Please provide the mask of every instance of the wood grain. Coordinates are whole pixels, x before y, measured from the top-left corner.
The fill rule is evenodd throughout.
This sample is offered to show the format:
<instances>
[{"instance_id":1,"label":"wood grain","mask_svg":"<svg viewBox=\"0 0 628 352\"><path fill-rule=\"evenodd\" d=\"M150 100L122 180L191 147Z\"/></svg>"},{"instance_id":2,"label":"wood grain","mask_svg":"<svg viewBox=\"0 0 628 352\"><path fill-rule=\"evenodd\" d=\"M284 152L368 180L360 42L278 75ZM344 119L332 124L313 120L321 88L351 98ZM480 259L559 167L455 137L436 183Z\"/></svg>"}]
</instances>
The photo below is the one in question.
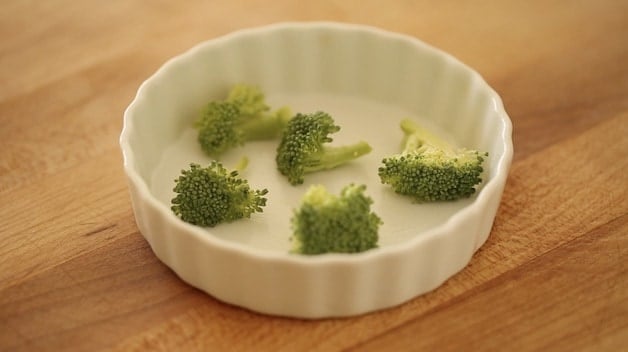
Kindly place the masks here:
<instances>
[{"instance_id":1,"label":"wood grain","mask_svg":"<svg viewBox=\"0 0 628 352\"><path fill-rule=\"evenodd\" d=\"M628 55L628 3L624 1L581 2L573 1L480 2L380 1L194 1L180 2L112 1L108 2L55 0L40 2L10 0L0 6L0 174L0 350L20 351L173 350L285 351L478 350L622 351L628 346ZM434 291L395 308L353 318L309 321L264 316L222 303L189 286L157 260L135 226L117 143L122 114L141 82L169 58L199 42L241 28L281 21L322 19L368 24L413 35L449 52L478 70L501 95L514 124L515 158L494 227L487 243L475 254L469 266Z\"/></svg>"},{"instance_id":2,"label":"wood grain","mask_svg":"<svg viewBox=\"0 0 628 352\"><path fill-rule=\"evenodd\" d=\"M628 298L624 295L628 288L628 283L625 279L628 269L625 259L628 255L628 216L624 215L579 237L488 282L427 313L421 317L363 343L351 349L357 351L403 350L408 345L417 350L486 350L501 351L506 346L514 350L571 350L575 351L596 350L623 351L626 347L625 329L628 318ZM444 327L449 331L445 336L438 330ZM604 254L594 256L591 252ZM446 338L455 336L462 338Z\"/></svg>"}]
</instances>

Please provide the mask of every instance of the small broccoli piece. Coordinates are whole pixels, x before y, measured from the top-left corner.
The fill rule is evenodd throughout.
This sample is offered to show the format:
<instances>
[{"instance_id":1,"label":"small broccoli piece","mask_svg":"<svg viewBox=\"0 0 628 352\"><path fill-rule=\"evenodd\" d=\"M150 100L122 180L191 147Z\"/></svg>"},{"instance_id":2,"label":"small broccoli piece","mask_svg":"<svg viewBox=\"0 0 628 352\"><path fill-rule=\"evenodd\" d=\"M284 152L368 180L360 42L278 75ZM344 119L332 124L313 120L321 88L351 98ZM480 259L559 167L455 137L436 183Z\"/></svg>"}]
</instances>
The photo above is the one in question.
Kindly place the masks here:
<instances>
[{"instance_id":1,"label":"small broccoli piece","mask_svg":"<svg viewBox=\"0 0 628 352\"><path fill-rule=\"evenodd\" d=\"M198 129L198 141L206 154L216 157L230 149L242 145L248 141L278 138L291 116L290 108L284 107L270 114L270 108L265 102L263 93L257 87L240 84L234 86L225 100L212 101L205 107L200 116L194 123L194 127Z\"/></svg>"},{"instance_id":2,"label":"small broccoli piece","mask_svg":"<svg viewBox=\"0 0 628 352\"><path fill-rule=\"evenodd\" d=\"M172 200L172 211L183 220L192 224L204 227L212 227L223 222L230 222L243 218L249 218L252 213L263 211L262 207L266 206L266 200L264 196L269 192L265 189L261 190L252 190L246 180L238 177L238 171L227 171L218 161L213 161L208 167L204 168L192 162L189 169L181 171L181 175L175 180L176 185L173 190L177 195Z\"/></svg>"},{"instance_id":3,"label":"small broccoli piece","mask_svg":"<svg viewBox=\"0 0 628 352\"><path fill-rule=\"evenodd\" d=\"M298 114L290 119L283 133L280 144L277 149L276 160L278 170L287 177L291 184L295 185L304 183L304 174L312 172L334 168L366 154L371 151L370 145L363 141L349 145L334 147L326 146L332 139L329 135L339 131L340 127L336 125L332 117L327 113L320 111L309 114Z\"/></svg>"},{"instance_id":4,"label":"small broccoli piece","mask_svg":"<svg viewBox=\"0 0 628 352\"><path fill-rule=\"evenodd\" d=\"M226 101L234 104L238 106L242 115L246 117L257 116L270 110L270 107L266 104L264 95L258 87L242 84L237 84L232 87L227 97Z\"/></svg>"},{"instance_id":5,"label":"small broccoli piece","mask_svg":"<svg viewBox=\"0 0 628 352\"><path fill-rule=\"evenodd\" d=\"M303 197L300 207L296 209L291 220L293 233L292 237L294 253L312 255L332 252L337 253L354 253L361 252L377 247L378 238L378 229L382 222L380 218L370 209L373 200L364 194L366 186L351 184L342 189L339 197L329 193L323 185L314 185L310 187Z\"/></svg>"},{"instance_id":6,"label":"small broccoli piece","mask_svg":"<svg viewBox=\"0 0 628 352\"><path fill-rule=\"evenodd\" d=\"M418 202L442 201L455 200L468 197L475 192L475 186L482 181L480 176L483 171L482 164L488 153L481 153L476 150L470 150L462 148L456 148L440 138L432 134L409 119L401 121L401 128L405 136L405 148L400 154L388 157L383 159L383 165L377 170L382 183L390 185L397 193L411 197Z\"/></svg>"}]
</instances>

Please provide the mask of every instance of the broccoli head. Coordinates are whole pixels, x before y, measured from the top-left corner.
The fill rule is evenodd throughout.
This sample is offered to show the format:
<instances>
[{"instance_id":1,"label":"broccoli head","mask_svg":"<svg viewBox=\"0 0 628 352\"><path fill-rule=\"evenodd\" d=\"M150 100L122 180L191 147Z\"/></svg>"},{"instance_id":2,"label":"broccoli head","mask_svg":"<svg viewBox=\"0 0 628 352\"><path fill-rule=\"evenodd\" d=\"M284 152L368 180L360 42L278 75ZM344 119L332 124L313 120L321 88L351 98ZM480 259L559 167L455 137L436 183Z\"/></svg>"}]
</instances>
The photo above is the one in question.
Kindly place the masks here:
<instances>
[{"instance_id":1,"label":"broccoli head","mask_svg":"<svg viewBox=\"0 0 628 352\"><path fill-rule=\"evenodd\" d=\"M369 208L374 201L364 193L367 186L351 184L342 189L339 196L330 194L323 185L314 185L310 187L303 197L300 207L296 209L291 220L292 230L293 252L310 255L326 253L353 253L362 252L377 247L378 237L378 229L383 221Z\"/></svg>"},{"instance_id":2,"label":"broccoli head","mask_svg":"<svg viewBox=\"0 0 628 352\"><path fill-rule=\"evenodd\" d=\"M330 135L340 130L340 126L336 125L332 117L327 113L320 111L309 114L303 114L299 113L288 121L287 125L283 132L280 143L277 149L276 160L278 170L287 177L292 185L303 184L305 174L312 172L334 168L371 152L370 144L362 141L350 145L331 147L326 144L332 141Z\"/></svg>"},{"instance_id":3,"label":"broccoli head","mask_svg":"<svg viewBox=\"0 0 628 352\"><path fill-rule=\"evenodd\" d=\"M489 154L462 148L456 148L440 138L434 135L409 119L401 121L401 128L405 136L405 148L400 154L388 157L383 159L383 165L377 170L382 183L390 185L397 193L411 197L418 202L442 201L455 200L468 197L475 193L475 188L482 180L480 176L483 171L482 163Z\"/></svg>"},{"instance_id":4,"label":"broccoli head","mask_svg":"<svg viewBox=\"0 0 628 352\"><path fill-rule=\"evenodd\" d=\"M242 145L248 141L278 138L291 116L290 108L284 107L271 113L270 108L265 102L264 95L257 87L240 84L234 86L230 91L227 99L210 102L203 110L194 125L198 130L198 140L203 151L210 156L216 157L230 149Z\"/></svg>"},{"instance_id":5,"label":"broccoli head","mask_svg":"<svg viewBox=\"0 0 628 352\"><path fill-rule=\"evenodd\" d=\"M251 117L258 116L270 110L270 107L266 104L264 95L258 87L244 84L237 84L232 87L226 100L227 101L234 104L239 107L241 114L246 117Z\"/></svg>"},{"instance_id":6,"label":"broccoli head","mask_svg":"<svg viewBox=\"0 0 628 352\"><path fill-rule=\"evenodd\" d=\"M227 171L218 161L213 161L209 166L204 168L192 162L189 169L181 171L181 175L175 180L174 191L177 195L172 200L171 210L183 220L192 224L204 227L212 227L223 222L230 222L243 218L249 218L252 213L263 211L262 207L266 206L266 200L264 196L269 192L265 189L261 190L252 190L246 180L238 177L238 171Z\"/></svg>"}]
</instances>

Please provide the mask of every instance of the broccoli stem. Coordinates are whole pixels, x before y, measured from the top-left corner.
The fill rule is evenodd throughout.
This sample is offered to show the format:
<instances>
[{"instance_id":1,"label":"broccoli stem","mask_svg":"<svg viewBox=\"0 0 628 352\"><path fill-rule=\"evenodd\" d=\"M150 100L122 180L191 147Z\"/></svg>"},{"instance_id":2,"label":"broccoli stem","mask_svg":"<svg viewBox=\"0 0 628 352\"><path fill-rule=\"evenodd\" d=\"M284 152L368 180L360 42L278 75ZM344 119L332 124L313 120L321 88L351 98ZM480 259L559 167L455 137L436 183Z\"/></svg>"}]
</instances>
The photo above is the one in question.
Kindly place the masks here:
<instances>
[{"instance_id":1,"label":"broccoli stem","mask_svg":"<svg viewBox=\"0 0 628 352\"><path fill-rule=\"evenodd\" d=\"M410 119L405 119L401 121L400 126L405 135L405 146L404 153L416 151L420 147L426 145L426 144L442 151L449 155L455 154L454 147L449 143L438 136L433 134Z\"/></svg>"},{"instance_id":2,"label":"broccoli stem","mask_svg":"<svg viewBox=\"0 0 628 352\"><path fill-rule=\"evenodd\" d=\"M370 145L367 142L361 141L354 144L335 147L323 147L322 151L315 156L321 161L315 165L306 167L305 172L311 172L335 168L336 167L361 156L369 153L372 149Z\"/></svg>"},{"instance_id":3,"label":"broccoli stem","mask_svg":"<svg viewBox=\"0 0 628 352\"><path fill-rule=\"evenodd\" d=\"M243 156L233 167L234 170L240 172L244 171L247 167L249 163L249 160L247 156Z\"/></svg>"},{"instance_id":4,"label":"broccoli stem","mask_svg":"<svg viewBox=\"0 0 628 352\"><path fill-rule=\"evenodd\" d=\"M259 140L272 139L280 136L284 128L287 124L291 117L290 108L284 107L271 114L266 114L258 117L252 118L243 123L240 127L244 140Z\"/></svg>"}]
</instances>

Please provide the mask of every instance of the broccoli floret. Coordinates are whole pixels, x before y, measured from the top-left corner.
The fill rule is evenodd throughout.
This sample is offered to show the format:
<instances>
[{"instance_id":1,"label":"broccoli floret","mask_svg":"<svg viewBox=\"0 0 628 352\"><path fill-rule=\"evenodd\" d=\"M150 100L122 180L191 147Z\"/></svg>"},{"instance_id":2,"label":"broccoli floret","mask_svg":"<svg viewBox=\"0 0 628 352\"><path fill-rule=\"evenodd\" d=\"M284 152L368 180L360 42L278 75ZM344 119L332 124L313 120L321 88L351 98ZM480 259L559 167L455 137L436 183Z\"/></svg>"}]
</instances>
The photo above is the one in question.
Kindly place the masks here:
<instances>
[{"instance_id":1,"label":"broccoli floret","mask_svg":"<svg viewBox=\"0 0 628 352\"><path fill-rule=\"evenodd\" d=\"M257 87L240 84L234 86L225 100L212 101L204 109L194 125L198 130L198 140L203 151L214 158L232 148L243 145L247 141L278 138L291 116L290 108L284 107L270 114L270 108L265 102L263 93Z\"/></svg>"},{"instance_id":2,"label":"broccoli floret","mask_svg":"<svg viewBox=\"0 0 628 352\"><path fill-rule=\"evenodd\" d=\"M440 138L434 135L409 119L404 119L400 124L405 137L405 148L400 154L388 157L383 159L383 165L377 170L382 183L390 185L397 193L411 197L418 202L442 201L455 200L468 197L475 192L475 186L482 181L480 176L483 171L482 164L488 153L481 153L476 150L470 150L462 148L456 148Z\"/></svg>"},{"instance_id":3,"label":"broccoli floret","mask_svg":"<svg viewBox=\"0 0 628 352\"><path fill-rule=\"evenodd\" d=\"M366 186L351 184L341 190L340 196L330 194L323 185L314 185L310 187L303 197L300 207L294 211L291 221L293 233L292 237L294 253L312 255L332 252L337 253L354 253L361 252L377 247L378 237L378 229L382 222L380 218L370 209L373 200L364 194Z\"/></svg>"},{"instance_id":4,"label":"broccoli floret","mask_svg":"<svg viewBox=\"0 0 628 352\"><path fill-rule=\"evenodd\" d=\"M210 165L204 168L192 162L189 169L181 171L181 175L175 180L174 192L178 194L172 200L172 211L183 220L192 224L204 227L212 227L223 222L229 222L243 218L249 218L252 213L263 211L262 207L266 206L266 200L264 196L269 192L265 189L261 190L252 190L246 180L238 177L238 171L227 171L220 162L212 161Z\"/></svg>"},{"instance_id":5,"label":"broccoli floret","mask_svg":"<svg viewBox=\"0 0 628 352\"><path fill-rule=\"evenodd\" d=\"M327 113L320 111L309 114L298 114L290 119L282 134L281 141L277 149L276 162L278 170L287 177L291 184L295 185L304 183L304 174L312 172L334 168L366 154L371 151L370 145L363 141L349 145L333 147L325 145L333 140L328 136L340 130L340 126L336 125L332 117Z\"/></svg>"},{"instance_id":6,"label":"broccoli floret","mask_svg":"<svg viewBox=\"0 0 628 352\"><path fill-rule=\"evenodd\" d=\"M225 101L233 103L239 107L242 115L246 117L257 116L270 110L270 107L266 104L264 95L258 87L242 84L237 84L232 87Z\"/></svg>"}]
</instances>

